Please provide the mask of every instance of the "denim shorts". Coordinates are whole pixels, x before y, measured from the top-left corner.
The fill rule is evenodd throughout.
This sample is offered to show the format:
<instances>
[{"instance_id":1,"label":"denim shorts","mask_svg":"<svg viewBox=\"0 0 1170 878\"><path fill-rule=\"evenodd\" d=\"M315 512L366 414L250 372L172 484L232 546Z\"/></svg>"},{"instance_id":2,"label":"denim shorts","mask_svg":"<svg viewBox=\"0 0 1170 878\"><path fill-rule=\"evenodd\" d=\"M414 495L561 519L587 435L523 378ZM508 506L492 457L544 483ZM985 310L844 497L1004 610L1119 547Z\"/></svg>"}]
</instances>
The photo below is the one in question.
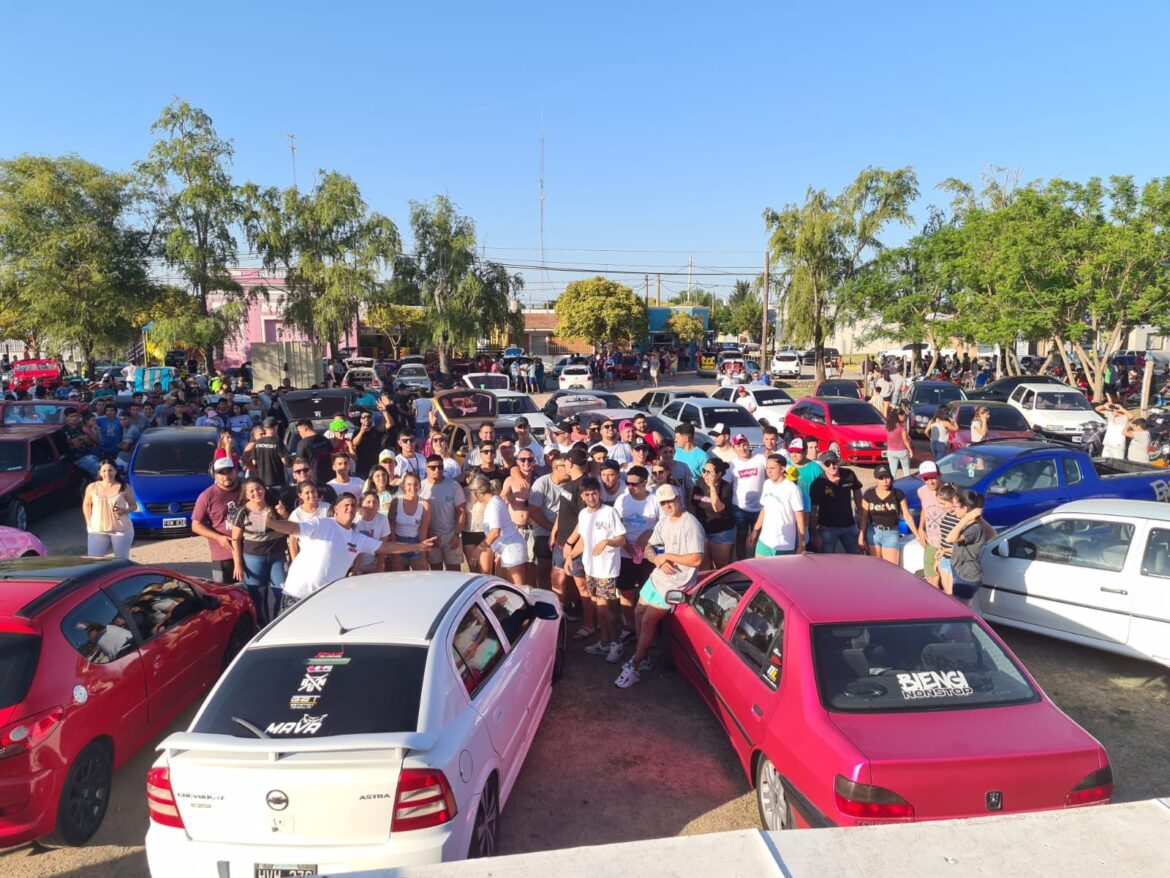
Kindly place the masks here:
<instances>
[{"instance_id":1,"label":"denim shorts","mask_svg":"<svg viewBox=\"0 0 1170 878\"><path fill-rule=\"evenodd\" d=\"M723 531L706 535L707 541L718 545L735 545L737 531L734 527Z\"/></svg>"},{"instance_id":2,"label":"denim shorts","mask_svg":"<svg viewBox=\"0 0 1170 878\"><path fill-rule=\"evenodd\" d=\"M565 560L564 551L564 546L561 544L555 544L552 550L551 557L551 562L553 567L563 569ZM585 574L583 563L580 556L572 559L570 575L576 578L584 578Z\"/></svg>"},{"instance_id":3,"label":"denim shorts","mask_svg":"<svg viewBox=\"0 0 1170 878\"><path fill-rule=\"evenodd\" d=\"M746 533L752 529L759 516L759 510L754 512L733 506L732 510L736 521L736 530L740 533Z\"/></svg>"},{"instance_id":4,"label":"denim shorts","mask_svg":"<svg viewBox=\"0 0 1170 878\"><path fill-rule=\"evenodd\" d=\"M937 558L938 567L940 573L950 573L952 569L950 556L941 556L940 554Z\"/></svg>"},{"instance_id":5,"label":"denim shorts","mask_svg":"<svg viewBox=\"0 0 1170 878\"><path fill-rule=\"evenodd\" d=\"M411 544L418 544L422 542L417 534L413 536L397 536L396 541L400 543ZM420 551L414 552L399 553L398 555L401 559L409 561L418 559L423 553Z\"/></svg>"},{"instance_id":6,"label":"denim shorts","mask_svg":"<svg viewBox=\"0 0 1170 878\"><path fill-rule=\"evenodd\" d=\"M900 543L900 533L898 529L882 529L871 525L867 527L866 538L868 545L894 549L898 548Z\"/></svg>"}]
</instances>

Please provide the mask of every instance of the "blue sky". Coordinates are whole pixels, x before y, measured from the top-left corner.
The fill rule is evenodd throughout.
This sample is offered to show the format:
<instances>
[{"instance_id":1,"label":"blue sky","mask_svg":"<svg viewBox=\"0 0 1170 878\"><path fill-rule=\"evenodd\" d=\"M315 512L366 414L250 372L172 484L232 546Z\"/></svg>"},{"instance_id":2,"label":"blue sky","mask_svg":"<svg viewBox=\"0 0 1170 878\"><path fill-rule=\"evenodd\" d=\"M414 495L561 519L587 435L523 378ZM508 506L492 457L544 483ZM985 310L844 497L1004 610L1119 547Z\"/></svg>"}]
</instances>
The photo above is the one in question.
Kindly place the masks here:
<instances>
[{"instance_id":1,"label":"blue sky","mask_svg":"<svg viewBox=\"0 0 1170 878\"><path fill-rule=\"evenodd\" d=\"M918 210L945 199L933 187L948 175L975 181L991 165L1021 168L1024 179L1131 173L1141 180L1166 174L1168 76L1164 43L1170 12L1167 3L836 3L700 4L678 3L384 4L208 3L179 4L27 4L6 10L0 78L0 155L74 152L106 166L125 169L151 146L150 123L175 95L204 108L236 147L236 179L286 187L293 179L286 132L296 133L301 186L320 168L353 175L370 205L407 229L407 202L445 192L473 219L490 258L528 266L540 262L539 153L542 119L545 142L545 243L547 263L637 272L620 278L640 289L642 272L684 270L691 253L697 266L742 272L762 263L765 240L762 211L801 199L809 185L837 192L865 165L914 166L924 194ZM540 271L526 271L528 300L547 291ZM577 273L548 272L551 295ZM686 287L685 274L664 277L666 293ZM724 293L734 278L706 277L700 280Z\"/></svg>"}]
</instances>

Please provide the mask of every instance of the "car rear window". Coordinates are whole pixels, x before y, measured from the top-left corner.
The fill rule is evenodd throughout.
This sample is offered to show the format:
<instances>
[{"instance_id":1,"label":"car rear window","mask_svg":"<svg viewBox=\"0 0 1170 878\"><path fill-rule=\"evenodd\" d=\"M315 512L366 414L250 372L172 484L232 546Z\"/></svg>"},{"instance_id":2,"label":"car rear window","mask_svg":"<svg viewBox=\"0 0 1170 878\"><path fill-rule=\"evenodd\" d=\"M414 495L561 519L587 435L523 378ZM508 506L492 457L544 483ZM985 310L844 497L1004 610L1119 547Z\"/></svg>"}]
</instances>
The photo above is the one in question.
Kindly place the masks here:
<instances>
[{"instance_id":1,"label":"car rear window","mask_svg":"<svg viewBox=\"0 0 1170 878\"><path fill-rule=\"evenodd\" d=\"M529 413L536 413L540 411L530 397L526 396L519 396L515 397L498 397L497 400L500 415L517 415Z\"/></svg>"},{"instance_id":2,"label":"car rear window","mask_svg":"<svg viewBox=\"0 0 1170 878\"><path fill-rule=\"evenodd\" d=\"M286 397L281 401L289 416L290 422L302 419L323 419L346 415L352 398L351 394L329 394L320 396L291 398Z\"/></svg>"},{"instance_id":3,"label":"car rear window","mask_svg":"<svg viewBox=\"0 0 1170 878\"><path fill-rule=\"evenodd\" d=\"M8 708L22 701L27 694L35 672L40 652L41 638L35 634L15 633L0 633L0 709Z\"/></svg>"},{"instance_id":4,"label":"car rear window","mask_svg":"<svg viewBox=\"0 0 1170 878\"><path fill-rule=\"evenodd\" d=\"M833 425L861 425L884 424L884 418L875 408L867 403L861 402L856 404L848 403L833 404L829 407Z\"/></svg>"},{"instance_id":5,"label":"car rear window","mask_svg":"<svg viewBox=\"0 0 1170 878\"><path fill-rule=\"evenodd\" d=\"M964 399L964 393L957 385L934 385L926 386L918 385L913 392L912 402L916 404L939 404Z\"/></svg>"},{"instance_id":6,"label":"car rear window","mask_svg":"<svg viewBox=\"0 0 1170 878\"><path fill-rule=\"evenodd\" d=\"M140 439L134 463L133 473L147 475L168 475L206 473L212 461L216 446L216 441L205 433L200 436L190 436L178 432L165 434L165 438L151 436L149 432Z\"/></svg>"},{"instance_id":7,"label":"car rear window","mask_svg":"<svg viewBox=\"0 0 1170 878\"><path fill-rule=\"evenodd\" d=\"M251 725L269 737L288 738L356 734L407 732L417 730L422 683L427 654L427 647L387 644L354 644L346 645L307 645L264 647L245 650L205 706L192 731L241 737L257 737L242 722Z\"/></svg>"},{"instance_id":8,"label":"car rear window","mask_svg":"<svg viewBox=\"0 0 1170 878\"><path fill-rule=\"evenodd\" d=\"M954 619L844 625L815 625L813 631L816 677L822 703L833 712L898 712L949 709L962 709L1030 703L1040 697L1012 658L973 620Z\"/></svg>"},{"instance_id":9,"label":"car rear window","mask_svg":"<svg viewBox=\"0 0 1170 878\"><path fill-rule=\"evenodd\" d=\"M721 423L730 428L740 427L749 428L758 428L759 424L744 408L736 404L728 406L714 407L705 407L701 409L704 428L711 428Z\"/></svg>"},{"instance_id":10,"label":"car rear window","mask_svg":"<svg viewBox=\"0 0 1170 878\"><path fill-rule=\"evenodd\" d=\"M755 402L760 405L784 404L793 403L794 401L789 394L782 390L778 389L758 389L754 391Z\"/></svg>"},{"instance_id":11,"label":"car rear window","mask_svg":"<svg viewBox=\"0 0 1170 878\"><path fill-rule=\"evenodd\" d=\"M988 406L989 414L989 429L993 430L1018 431L1028 431L1032 428L1019 410L1013 407L996 407ZM961 406L956 417L956 424L962 429L968 429L974 416L975 406Z\"/></svg>"}]
</instances>

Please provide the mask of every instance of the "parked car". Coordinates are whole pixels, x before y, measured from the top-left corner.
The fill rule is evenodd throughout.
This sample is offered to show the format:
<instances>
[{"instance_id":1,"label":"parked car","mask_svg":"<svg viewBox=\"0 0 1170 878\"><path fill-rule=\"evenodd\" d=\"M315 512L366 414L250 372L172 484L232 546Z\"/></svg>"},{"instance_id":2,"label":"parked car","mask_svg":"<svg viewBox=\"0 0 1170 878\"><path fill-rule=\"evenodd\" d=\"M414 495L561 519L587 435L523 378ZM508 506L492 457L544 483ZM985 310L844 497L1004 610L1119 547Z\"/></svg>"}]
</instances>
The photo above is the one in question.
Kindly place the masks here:
<instances>
[{"instance_id":1,"label":"parked car","mask_svg":"<svg viewBox=\"0 0 1170 878\"><path fill-rule=\"evenodd\" d=\"M137 535L150 536L190 535L192 514L198 496L213 483L211 467L217 445L218 431L213 427L156 427L143 431L131 456L128 472L129 483L139 504L138 510L129 514Z\"/></svg>"},{"instance_id":2,"label":"parked car","mask_svg":"<svg viewBox=\"0 0 1170 878\"><path fill-rule=\"evenodd\" d=\"M592 390L594 385L593 376L589 366L572 364L566 366L562 369L558 378L558 390Z\"/></svg>"},{"instance_id":3,"label":"parked car","mask_svg":"<svg viewBox=\"0 0 1170 878\"><path fill-rule=\"evenodd\" d=\"M818 441L820 451L832 451L837 453L843 463L876 464L884 461L887 438L883 417L869 403L842 397L806 397L797 401L787 413L783 433L785 443L796 437L805 439L814 438Z\"/></svg>"},{"instance_id":4,"label":"parked car","mask_svg":"<svg viewBox=\"0 0 1170 878\"><path fill-rule=\"evenodd\" d=\"M472 372L465 375L460 379L463 385L469 388L496 391L505 391L511 389L511 381L508 375L501 373Z\"/></svg>"},{"instance_id":5,"label":"parked car","mask_svg":"<svg viewBox=\"0 0 1170 878\"><path fill-rule=\"evenodd\" d=\"M717 355L715 351L711 350L700 350L696 357L696 375L699 377L715 377L717 373Z\"/></svg>"},{"instance_id":6,"label":"parked car","mask_svg":"<svg viewBox=\"0 0 1170 878\"><path fill-rule=\"evenodd\" d=\"M794 351L780 351L773 356L770 366L770 375L774 378L801 378L802 366L800 356Z\"/></svg>"},{"instance_id":7,"label":"parked car","mask_svg":"<svg viewBox=\"0 0 1170 878\"><path fill-rule=\"evenodd\" d=\"M1091 424L1105 424L1105 419L1097 413L1081 391L1070 387L1057 387L1046 384L1021 383L1013 390L1008 399L1009 404L1018 409L1036 432L1048 438L1065 440L1077 443L1081 442L1085 427Z\"/></svg>"},{"instance_id":8,"label":"parked car","mask_svg":"<svg viewBox=\"0 0 1170 878\"><path fill-rule=\"evenodd\" d=\"M965 606L894 565L845 555L807 555L736 563L705 578L686 593L672 590L665 599L675 607L667 626L674 665L690 681L723 726L756 797L761 823L768 830L895 823L1064 808L1109 802L1114 788L1105 748L1053 704L1000 638Z\"/></svg>"},{"instance_id":9,"label":"parked car","mask_svg":"<svg viewBox=\"0 0 1170 878\"><path fill-rule=\"evenodd\" d=\"M983 516L995 528L1011 526L1067 502L1080 499L1105 498L1170 502L1170 474L1163 468L1111 458L1095 459L1081 451L1064 444L1033 439L993 441L970 445L941 458L937 463L941 478L958 486L971 488L985 497ZM909 509L918 512L917 490L922 483L916 476L901 478L894 484L906 494Z\"/></svg>"},{"instance_id":10,"label":"parked car","mask_svg":"<svg viewBox=\"0 0 1170 878\"><path fill-rule=\"evenodd\" d=\"M567 397L592 397L601 401L604 407L613 408L624 408L628 406L620 396L613 392L594 390L585 391L569 390L557 390L552 393L549 398L541 408L541 412L551 421L555 422L558 418L558 402Z\"/></svg>"},{"instance_id":11,"label":"parked car","mask_svg":"<svg viewBox=\"0 0 1170 878\"><path fill-rule=\"evenodd\" d=\"M704 447L713 441L712 430L719 424L726 426L733 435L741 433L745 435L753 447L761 446L762 442L762 428L753 416L745 409L737 404L715 399L686 398L674 401L661 410L659 417L672 433L680 423L691 423L695 429L697 445L700 433L705 438Z\"/></svg>"},{"instance_id":12,"label":"parked car","mask_svg":"<svg viewBox=\"0 0 1170 878\"><path fill-rule=\"evenodd\" d=\"M620 361L615 366L615 379L619 381L638 381L640 373L640 357L631 353L627 353L620 356Z\"/></svg>"},{"instance_id":13,"label":"parked car","mask_svg":"<svg viewBox=\"0 0 1170 878\"><path fill-rule=\"evenodd\" d=\"M15 425L65 425L65 414L72 409L81 412L87 411L88 404L75 400L46 400L36 401L25 400L21 401L0 401L0 423L6 426Z\"/></svg>"},{"instance_id":14,"label":"parked car","mask_svg":"<svg viewBox=\"0 0 1170 878\"><path fill-rule=\"evenodd\" d=\"M963 389L953 383L944 381L920 381L913 385L908 400L910 414L906 422L912 437L924 438L927 425L941 405L967 399Z\"/></svg>"},{"instance_id":15,"label":"parked car","mask_svg":"<svg viewBox=\"0 0 1170 878\"><path fill-rule=\"evenodd\" d=\"M754 410L748 410L761 426L766 422L783 431L785 416L795 403L792 397L783 389L754 385L720 388L713 392L712 398L742 405L741 399L748 401L754 405Z\"/></svg>"},{"instance_id":16,"label":"parked car","mask_svg":"<svg viewBox=\"0 0 1170 878\"><path fill-rule=\"evenodd\" d=\"M67 372L64 367L59 361L51 359L25 359L12 361L12 371L11 388L20 392L27 392L39 380L44 387L50 391L54 390L64 382Z\"/></svg>"},{"instance_id":17,"label":"parked car","mask_svg":"<svg viewBox=\"0 0 1170 878\"><path fill-rule=\"evenodd\" d=\"M498 405L498 418L513 425L519 417L526 417L532 433L538 442L543 444L551 435L550 431L553 424L540 410L529 394L508 390L493 390Z\"/></svg>"},{"instance_id":18,"label":"parked car","mask_svg":"<svg viewBox=\"0 0 1170 878\"><path fill-rule=\"evenodd\" d=\"M1067 383L1051 375L1017 375L1003 377L989 383L981 388L976 388L966 391L967 399L972 401L979 400L1003 402L1007 402L1010 395L1020 384L1026 383L1035 384L1040 383L1070 387Z\"/></svg>"},{"instance_id":19,"label":"parked car","mask_svg":"<svg viewBox=\"0 0 1170 878\"><path fill-rule=\"evenodd\" d=\"M27 531L35 507L58 508L65 504L79 504L81 477L73 465L68 443L61 425L28 425L0 427L0 522L7 526Z\"/></svg>"},{"instance_id":20,"label":"parked car","mask_svg":"<svg viewBox=\"0 0 1170 878\"><path fill-rule=\"evenodd\" d=\"M188 731L168 736L146 782L151 823L146 836L147 859L153 876L203 876L225 862L252 875L341 873L488 856L498 853L500 819L563 666L566 634L557 599L551 592L516 587L492 577L453 572L358 575L318 591L282 615L240 653L198 711Z\"/></svg>"},{"instance_id":21,"label":"parked car","mask_svg":"<svg viewBox=\"0 0 1170 878\"><path fill-rule=\"evenodd\" d=\"M505 439L515 441L514 418L504 419L500 417L499 401L492 391L453 389L439 392L435 395L436 427L447 439L449 453L462 467L469 451L477 446L479 426L486 421L494 423L496 442Z\"/></svg>"},{"instance_id":22,"label":"parked car","mask_svg":"<svg viewBox=\"0 0 1170 878\"><path fill-rule=\"evenodd\" d=\"M988 410L988 423L987 440L1027 440L1035 438L1035 433L1019 410L1005 403L978 401L950 405L951 411L959 430L948 437L948 449L953 451L971 444L970 427L976 408L985 406Z\"/></svg>"},{"instance_id":23,"label":"parked car","mask_svg":"<svg viewBox=\"0 0 1170 878\"><path fill-rule=\"evenodd\" d=\"M344 360L346 371L342 378L341 387L351 387L360 386L377 394L383 389L383 379L375 362L372 358L352 357Z\"/></svg>"},{"instance_id":24,"label":"parked car","mask_svg":"<svg viewBox=\"0 0 1170 878\"><path fill-rule=\"evenodd\" d=\"M811 348L801 353L801 362L805 365L815 365L816 350ZM824 361L828 362L836 359L841 356L838 349L826 346L823 350Z\"/></svg>"},{"instance_id":25,"label":"parked car","mask_svg":"<svg viewBox=\"0 0 1170 878\"><path fill-rule=\"evenodd\" d=\"M815 397L829 397L846 398L859 400L863 399L860 386L857 381L850 379L828 379L816 384L810 396Z\"/></svg>"},{"instance_id":26,"label":"parked car","mask_svg":"<svg viewBox=\"0 0 1170 878\"><path fill-rule=\"evenodd\" d=\"M393 385L395 389L407 388L430 392L433 388L432 378L425 365L415 362L403 362L399 367L394 376Z\"/></svg>"},{"instance_id":27,"label":"parked car","mask_svg":"<svg viewBox=\"0 0 1170 878\"><path fill-rule=\"evenodd\" d=\"M0 559L10 559L23 557L42 556L47 554L44 544L34 535L25 531L10 527L0 526Z\"/></svg>"},{"instance_id":28,"label":"parked car","mask_svg":"<svg viewBox=\"0 0 1170 878\"><path fill-rule=\"evenodd\" d=\"M705 391L695 390L678 390L657 389L648 391L636 402L632 404L632 408L651 414L657 414L667 405L676 399L689 398L708 398L709 396Z\"/></svg>"},{"instance_id":29,"label":"parked car","mask_svg":"<svg viewBox=\"0 0 1170 878\"><path fill-rule=\"evenodd\" d=\"M255 631L255 615L244 589L191 578L163 568L86 558L53 557L0 561L0 649L4 670L0 684L0 849L55 833L60 842L82 845L99 828L109 804L113 771L159 734L211 685Z\"/></svg>"}]
</instances>

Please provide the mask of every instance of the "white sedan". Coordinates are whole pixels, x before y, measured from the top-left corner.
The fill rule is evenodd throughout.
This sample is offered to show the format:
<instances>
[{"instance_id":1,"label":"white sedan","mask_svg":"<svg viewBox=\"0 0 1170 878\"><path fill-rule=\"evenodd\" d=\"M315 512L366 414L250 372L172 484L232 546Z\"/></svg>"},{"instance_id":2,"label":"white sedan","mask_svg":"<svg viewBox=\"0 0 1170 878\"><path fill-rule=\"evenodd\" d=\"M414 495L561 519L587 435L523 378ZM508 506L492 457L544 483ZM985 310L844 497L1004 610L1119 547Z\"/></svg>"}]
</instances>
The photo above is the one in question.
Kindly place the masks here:
<instances>
[{"instance_id":1,"label":"white sedan","mask_svg":"<svg viewBox=\"0 0 1170 878\"><path fill-rule=\"evenodd\" d=\"M232 663L199 710L189 731L168 736L146 782L150 826L145 840L152 876L243 875L267 878L390 868L492 855L499 849L499 820L563 667L565 632L557 599L549 592L520 589L493 577L451 572L370 574L339 580L298 603L251 641Z\"/></svg>"},{"instance_id":2,"label":"white sedan","mask_svg":"<svg viewBox=\"0 0 1170 878\"><path fill-rule=\"evenodd\" d=\"M588 366L575 364L565 366L560 373L558 380L558 389L563 390L593 390L593 376Z\"/></svg>"},{"instance_id":3,"label":"white sedan","mask_svg":"<svg viewBox=\"0 0 1170 878\"><path fill-rule=\"evenodd\" d=\"M796 402L785 390L759 385L750 384L737 387L721 387L712 393L712 398L735 403L746 409L761 425L766 422L783 432L785 416Z\"/></svg>"},{"instance_id":4,"label":"white sedan","mask_svg":"<svg viewBox=\"0 0 1170 878\"><path fill-rule=\"evenodd\" d=\"M1004 530L988 543L982 555L983 584L973 606L987 621L1019 628L1092 647L1170 666L1170 506L1160 502L1097 499L1071 502ZM911 537L903 546L903 567L916 573L922 570L922 550Z\"/></svg>"}]
</instances>

